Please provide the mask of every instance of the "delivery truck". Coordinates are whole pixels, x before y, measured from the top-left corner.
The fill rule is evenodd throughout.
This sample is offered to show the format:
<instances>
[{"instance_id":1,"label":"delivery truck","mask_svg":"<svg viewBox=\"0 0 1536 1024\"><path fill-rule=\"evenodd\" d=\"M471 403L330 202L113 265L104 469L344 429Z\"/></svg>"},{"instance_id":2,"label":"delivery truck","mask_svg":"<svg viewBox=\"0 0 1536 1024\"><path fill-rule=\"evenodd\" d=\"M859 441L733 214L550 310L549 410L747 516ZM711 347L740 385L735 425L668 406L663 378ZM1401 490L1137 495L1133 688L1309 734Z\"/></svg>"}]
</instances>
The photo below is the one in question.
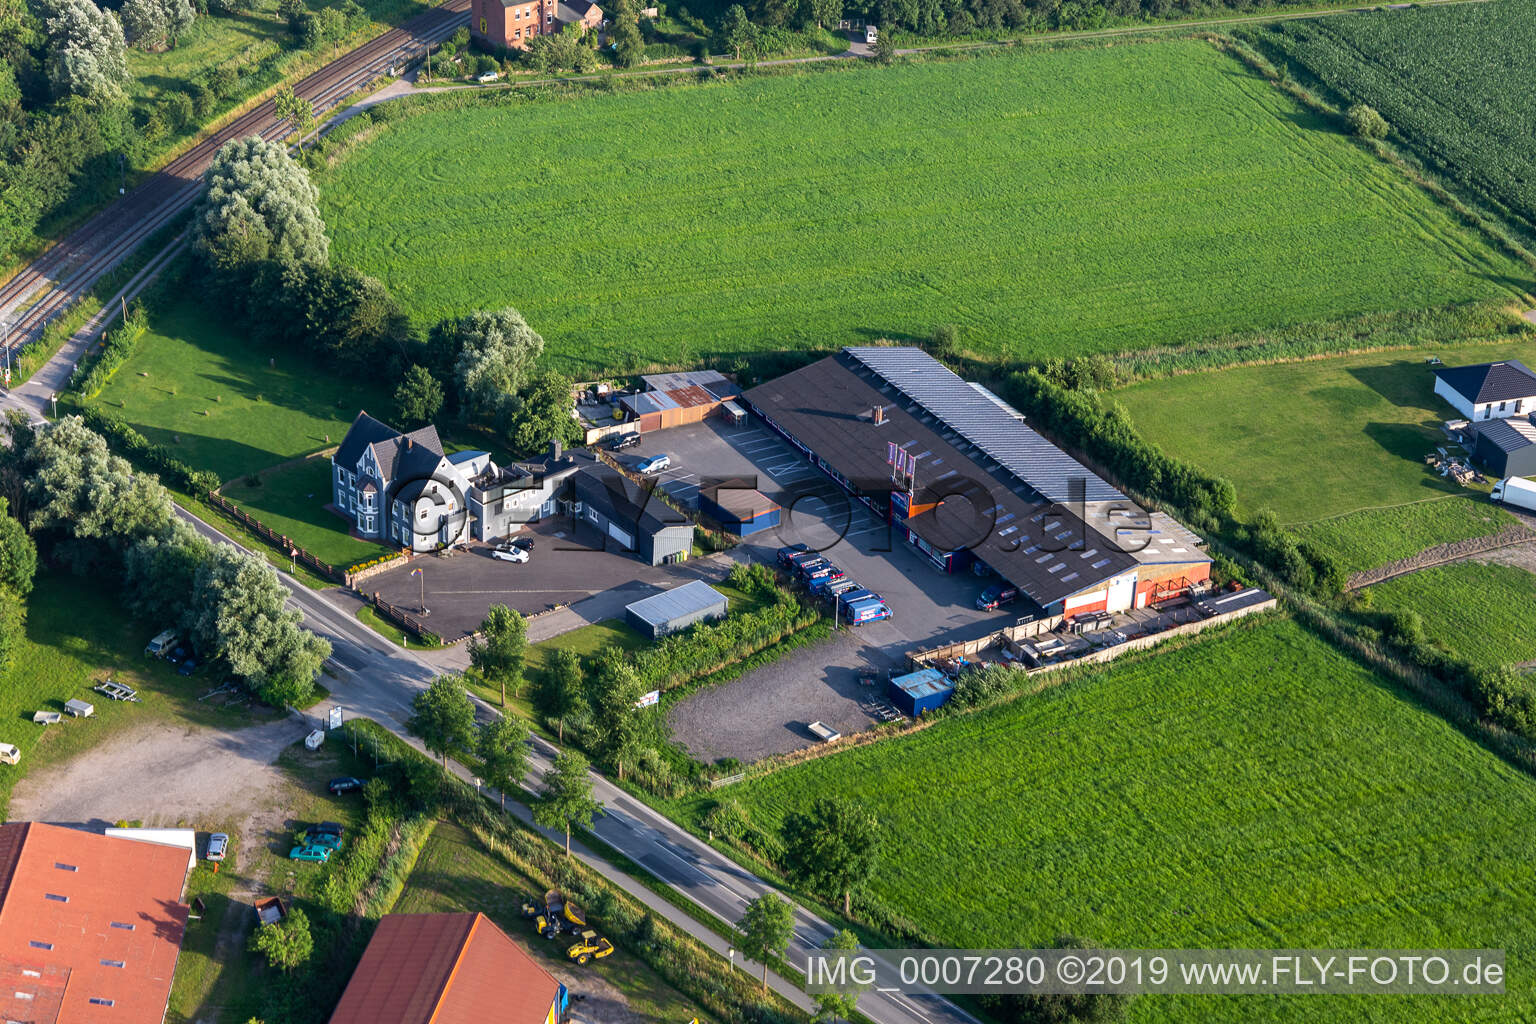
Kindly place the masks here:
<instances>
[{"instance_id":1,"label":"delivery truck","mask_svg":"<svg viewBox=\"0 0 1536 1024\"><path fill-rule=\"evenodd\" d=\"M1536 514L1536 481L1519 477L1509 477L1495 483L1490 496L1492 500Z\"/></svg>"}]
</instances>

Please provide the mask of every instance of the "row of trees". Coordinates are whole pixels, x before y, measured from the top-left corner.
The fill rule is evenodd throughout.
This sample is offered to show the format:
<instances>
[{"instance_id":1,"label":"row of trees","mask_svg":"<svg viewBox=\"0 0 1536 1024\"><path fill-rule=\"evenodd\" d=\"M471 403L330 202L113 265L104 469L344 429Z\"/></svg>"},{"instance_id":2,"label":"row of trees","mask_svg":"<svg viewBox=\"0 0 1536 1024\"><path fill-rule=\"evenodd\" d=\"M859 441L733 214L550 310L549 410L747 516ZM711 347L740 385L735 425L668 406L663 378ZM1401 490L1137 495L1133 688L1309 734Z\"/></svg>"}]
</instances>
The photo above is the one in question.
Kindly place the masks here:
<instances>
[{"instance_id":1,"label":"row of trees","mask_svg":"<svg viewBox=\"0 0 1536 1024\"><path fill-rule=\"evenodd\" d=\"M151 474L137 473L78 417L70 416L36 429L17 413L8 419L9 447L0 454L0 483L8 492L4 499L26 529L61 566L119 584L124 606L150 628L177 627L189 636L206 659L220 659L263 700L276 706L308 704L330 644L301 628L299 614L286 608L287 590L267 563L228 544L213 544L176 516L170 495ZM0 583L10 583L12 565L18 574L28 563L27 551L0 520Z\"/></svg>"},{"instance_id":2,"label":"row of trees","mask_svg":"<svg viewBox=\"0 0 1536 1024\"><path fill-rule=\"evenodd\" d=\"M572 382L562 375L537 368L545 343L515 308L475 312L441 321L421 336L381 283L350 266L332 261L315 185L283 144L254 136L225 143L205 174L208 189L195 210L191 234L198 265L256 345L305 352L346 373L388 374L399 382L394 396L399 427L414 427L430 421L446 408L467 424L503 434L515 449L532 451L557 438L569 444L581 440L579 427L569 414ZM313 112L307 101L288 92L279 95L279 114L301 135L312 126Z\"/></svg>"}]
</instances>

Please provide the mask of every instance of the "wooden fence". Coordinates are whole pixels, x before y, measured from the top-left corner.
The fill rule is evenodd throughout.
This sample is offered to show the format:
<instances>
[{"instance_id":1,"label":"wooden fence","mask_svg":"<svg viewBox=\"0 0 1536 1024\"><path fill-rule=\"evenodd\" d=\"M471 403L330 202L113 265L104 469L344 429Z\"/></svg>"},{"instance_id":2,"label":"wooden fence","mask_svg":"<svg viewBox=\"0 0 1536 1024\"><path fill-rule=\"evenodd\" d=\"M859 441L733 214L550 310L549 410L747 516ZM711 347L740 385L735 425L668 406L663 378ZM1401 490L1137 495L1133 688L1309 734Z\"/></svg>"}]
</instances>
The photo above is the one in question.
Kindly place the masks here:
<instances>
[{"instance_id":1,"label":"wooden fence","mask_svg":"<svg viewBox=\"0 0 1536 1024\"><path fill-rule=\"evenodd\" d=\"M432 630L419 618L382 599L375 591L369 598L371 605L377 613L398 627L429 643L438 644L442 642L442 638Z\"/></svg>"},{"instance_id":2,"label":"wooden fence","mask_svg":"<svg viewBox=\"0 0 1536 1024\"><path fill-rule=\"evenodd\" d=\"M227 499L213 491L209 491L206 496L210 504L243 526L259 538L279 549L283 555L327 578L339 583L347 583L345 572L330 564L319 559L300 547L288 537L273 530Z\"/></svg>"}]
</instances>

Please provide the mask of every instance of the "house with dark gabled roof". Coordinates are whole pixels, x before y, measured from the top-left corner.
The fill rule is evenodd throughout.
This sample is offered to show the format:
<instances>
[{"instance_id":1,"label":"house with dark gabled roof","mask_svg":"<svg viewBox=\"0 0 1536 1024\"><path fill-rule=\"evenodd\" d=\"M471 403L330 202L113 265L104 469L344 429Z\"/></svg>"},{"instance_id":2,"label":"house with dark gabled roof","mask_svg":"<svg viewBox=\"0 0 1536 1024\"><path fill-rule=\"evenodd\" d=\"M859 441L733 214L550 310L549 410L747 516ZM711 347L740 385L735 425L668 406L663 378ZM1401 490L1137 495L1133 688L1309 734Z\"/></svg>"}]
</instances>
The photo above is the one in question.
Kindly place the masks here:
<instances>
[{"instance_id":1,"label":"house with dark gabled roof","mask_svg":"<svg viewBox=\"0 0 1536 1024\"><path fill-rule=\"evenodd\" d=\"M485 454L473 452L446 455L435 427L429 425L406 434L361 411L332 459L333 508L348 519L361 537L421 552L467 540L468 513L466 496L468 481L462 466Z\"/></svg>"},{"instance_id":2,"label":"house with dark gabled roof","mask_svg":"<svg viewBox=\"0 0 1536 1024\"><path fill-rule=\"evenodd\" d=\"M1471 421L1485 420L1524 416L1536 411L1536 374L1516 358L1501 361L1458 367L1439 367L1434 370L1436 381L1434 391L1460 412L1462 416Z\"/></svg>"}]
</instances>

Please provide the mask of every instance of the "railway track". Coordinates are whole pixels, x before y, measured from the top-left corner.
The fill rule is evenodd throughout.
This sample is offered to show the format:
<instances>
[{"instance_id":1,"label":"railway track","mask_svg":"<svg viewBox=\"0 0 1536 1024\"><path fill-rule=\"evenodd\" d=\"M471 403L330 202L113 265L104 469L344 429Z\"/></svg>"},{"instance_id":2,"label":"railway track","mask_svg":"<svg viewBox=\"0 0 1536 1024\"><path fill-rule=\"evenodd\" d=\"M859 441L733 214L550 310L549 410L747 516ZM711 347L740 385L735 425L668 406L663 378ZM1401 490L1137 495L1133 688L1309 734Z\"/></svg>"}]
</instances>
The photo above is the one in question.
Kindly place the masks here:
<instances>
[{"instance_id":1,"label":"railway track","mask_svg":"<svg viewBox=\"0 0 1536 1024\"><path fill-rule=\"evenodd\" d=\"M277 119L273 101L267 100L200 142L64 238L0 288L0 315L12 318L8 344L13 352L36 338L48 321L69 307L159 229L190 207L201 191L203 173L225 141L256 134L272 140L286 129ZM469 0L449 0L337 58L293 86L298 95L311 101L320 119L344 98L397 67L403 67L468 22Z\"/></svg>"}]
</instances>

